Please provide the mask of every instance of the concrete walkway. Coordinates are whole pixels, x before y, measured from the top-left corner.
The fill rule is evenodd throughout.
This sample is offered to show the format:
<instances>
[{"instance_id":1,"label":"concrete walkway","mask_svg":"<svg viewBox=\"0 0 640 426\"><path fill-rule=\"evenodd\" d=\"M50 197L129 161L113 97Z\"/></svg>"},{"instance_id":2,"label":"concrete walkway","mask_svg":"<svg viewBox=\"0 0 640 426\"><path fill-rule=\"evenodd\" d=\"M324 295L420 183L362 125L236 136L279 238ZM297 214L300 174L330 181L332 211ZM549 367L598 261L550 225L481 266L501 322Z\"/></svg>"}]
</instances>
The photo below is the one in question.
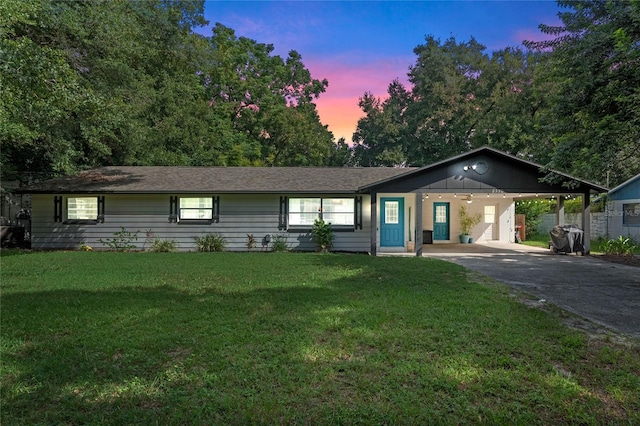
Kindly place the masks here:
<instances>
[{"instance_id":1,"label":"concrete walkway","mask_svg":"<svg viewBox=\"0 0 640 426\"><path fill-rule=\"evenodd\" d=\"M578 256L574 254L554 254L549 250L517 244L437 244L424 246L423 255L453 262L507 284L513 288L522 291L603 326L636 339L640 339L640 268L607 262L590 256Z\"/></svg>"}]
</instances>

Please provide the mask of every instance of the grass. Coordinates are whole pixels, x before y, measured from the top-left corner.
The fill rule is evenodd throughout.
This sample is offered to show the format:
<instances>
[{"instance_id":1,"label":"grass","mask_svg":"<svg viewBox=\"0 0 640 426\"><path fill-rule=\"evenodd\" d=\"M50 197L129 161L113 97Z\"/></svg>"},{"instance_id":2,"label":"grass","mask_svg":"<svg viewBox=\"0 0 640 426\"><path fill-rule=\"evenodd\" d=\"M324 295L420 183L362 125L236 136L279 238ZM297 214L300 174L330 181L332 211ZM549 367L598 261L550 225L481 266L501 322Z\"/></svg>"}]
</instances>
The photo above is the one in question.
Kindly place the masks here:
<instances>
[{"instance_id":1,"label":"grass","mask_svg":"<svg viewBox=\"0 0 640 426\"><path fill-rule=\"evenodd\" d=\"M1 257L2 290L0 398L1 424L479 424L640 424L640 349L591 338L564 327L554 315L518 303L505 286L477 282L459 266L433 259L280 253L123 253L62 252L21 254Z\"/></svg>"},{"instance_id":2,"label":"grass","mask_svg":"<svg viewBox=\"0 0 640 426\"><path fill-rule=\"evenodd\" d=\"M528 236L526 240L522 242L522 244L535 247L549 248L549 242L551 238L549 234L533 234L535 235Z\"/></svg>"}]
</instances>

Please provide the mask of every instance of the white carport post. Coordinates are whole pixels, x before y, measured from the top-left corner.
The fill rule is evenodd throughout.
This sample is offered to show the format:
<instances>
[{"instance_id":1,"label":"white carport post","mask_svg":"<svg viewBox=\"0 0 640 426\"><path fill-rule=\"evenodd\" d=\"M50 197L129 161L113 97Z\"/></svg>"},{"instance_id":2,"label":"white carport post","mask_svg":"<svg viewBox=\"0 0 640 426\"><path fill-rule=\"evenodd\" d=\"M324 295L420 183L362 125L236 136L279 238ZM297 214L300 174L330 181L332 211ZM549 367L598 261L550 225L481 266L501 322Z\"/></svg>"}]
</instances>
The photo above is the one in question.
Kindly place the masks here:
<instances>
[{"instance_id":1,"label":"white carport post","mask_svg":"<svg viewBox=\"0 0 640 426\"><path fill-rule=\"evenodd\" d=\"M565 205L564 207L565 198L562 194L557 197L556 219L556 225L564 225L565 223Z\"/></svg>"}]
</instances>

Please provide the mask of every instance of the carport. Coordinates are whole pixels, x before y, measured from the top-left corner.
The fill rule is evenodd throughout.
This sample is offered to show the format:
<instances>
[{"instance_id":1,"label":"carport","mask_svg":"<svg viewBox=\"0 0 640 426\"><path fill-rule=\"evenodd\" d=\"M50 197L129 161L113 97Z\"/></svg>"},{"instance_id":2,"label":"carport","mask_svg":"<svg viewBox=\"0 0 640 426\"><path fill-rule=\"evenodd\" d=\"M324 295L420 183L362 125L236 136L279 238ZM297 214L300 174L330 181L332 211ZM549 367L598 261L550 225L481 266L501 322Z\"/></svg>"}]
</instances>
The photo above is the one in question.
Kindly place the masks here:
<instances>
[{"instance_id":1,"label":"carport","mask_svg":"<svg viewBox=\"0 0 640 426\"><path fill-rule=\"evenodd\" d=\"M489 147L484 147L360 188L360 192L371 194L371 253L411 252L421 257L425 244L452 244L457 242L461 229L458 212L463 205L472 213L481 215L481 223L473 228L471 236L476 242L510 243L515 241L515 201L530 198L557 198L557 224L563 224L564 214L564 200L568 197L582 197L582 221L585 234L585 253L589 253L590 227L590 200L592 195L607 192L607 188L560 172L546 169L541 165Z\"/></svg>"}]
</instances>

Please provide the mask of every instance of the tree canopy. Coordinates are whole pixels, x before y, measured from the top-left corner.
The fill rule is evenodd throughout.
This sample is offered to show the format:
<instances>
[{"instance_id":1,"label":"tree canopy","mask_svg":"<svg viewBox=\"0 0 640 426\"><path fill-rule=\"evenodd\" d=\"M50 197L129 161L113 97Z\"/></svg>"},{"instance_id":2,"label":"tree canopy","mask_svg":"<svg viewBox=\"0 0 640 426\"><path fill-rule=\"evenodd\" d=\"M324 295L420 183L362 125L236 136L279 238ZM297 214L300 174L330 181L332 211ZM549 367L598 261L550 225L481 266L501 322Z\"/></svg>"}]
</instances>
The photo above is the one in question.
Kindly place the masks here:
<instances>
[{"instance_id":1,"label":"tree canopy","mask_svg":"<svg viewBox=\"0 0 640 426\"><path fill-rule=\"evenodd\" d=\"M420 166L485 145L491 146L582 178L613 186L640 172L640 2L587 1L583 2L558 2L566 10L559 15L564 25L557 27L541 26L541 31L553 38L543 42L525 42L526 49L507 48L487 54L485 47L472 38L466 42L459 42L452 37L443 41L427 35L424 43L415 48L416 59L408 73L410 88L405 88L397 79L389 84L388 95L385 99L375 98L370 92L361 96L359 104L365 116L359 122L354 136L353 163L363 165L407 165Z\"/></svg>"},{"instance_id":2,"label":"tree canopy","mask_svg":"<svg viewBox=\"0 0 640 426\"><path fill-rule=\"evenodd\" d=\"M613 186L640 172L640 1L559 1L561 26L539 26L550 40L524 43L525 48L510 47L489 53L478 40L458 41L453 37L443 40L428 35L414 50L416 60L409 70L407 88L398 79L389 83L387 97L378 98L368 91L358 101L364 115L359 121L351 145L342 139L337 141L321 121L314 103L329 85L326 79L314 79L297 52L291 51L285 59L274 54L274 46L236 35L233 29L216 23L210 36L199 35L193 30L204 25L203 0L91 0L0 1L0 159L2 179L46 178L103 165L223 165L276 166L308 165L421 166L486 144L588 180Z\"/></svg>"},{"instance_id":3,"label":"tree canopy","mask_svg":"<svg viewBox=\"0 0 640 426\"><path fill-rule=\"evenodd\" d=\"M205 25L202 0L151 0L142 2L130 0L97 0L93 1L57 0L42 1L14 0L0 3L0 124L2 179L45 178L102 165L323 165L335 163L339 155L332 135L320 121L313 101L326 89L329 82L312 78L297 52L291 51L286 59L273 55L273 46L235 35L232 29L216 24L210 38L195 34L194 28Z\"/></svg>"}]
</instances>

